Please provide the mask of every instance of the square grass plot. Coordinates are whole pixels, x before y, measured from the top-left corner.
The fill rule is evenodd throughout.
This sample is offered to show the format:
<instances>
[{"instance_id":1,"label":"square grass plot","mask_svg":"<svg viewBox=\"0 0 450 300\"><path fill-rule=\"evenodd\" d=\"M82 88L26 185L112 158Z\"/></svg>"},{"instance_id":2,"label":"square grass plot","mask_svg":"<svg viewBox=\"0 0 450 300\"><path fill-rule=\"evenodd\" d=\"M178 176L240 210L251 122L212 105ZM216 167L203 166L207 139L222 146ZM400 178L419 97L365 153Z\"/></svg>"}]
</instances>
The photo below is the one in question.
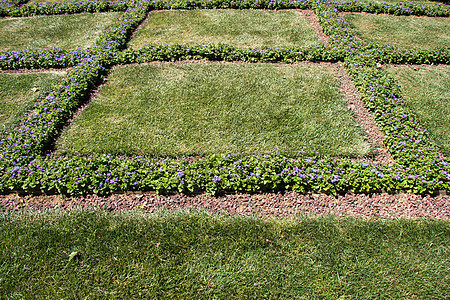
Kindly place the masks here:
<instances>
[{"instance_id":1,"label":"square grass plot","mask_svg":"<svg viewBox=\"0 0 450 300\"><path fill-rule=\"evenodd\" d=\"M1 135L5 134L15 126L24 115L28 111L32 108L38 97L43 96L50 91L53 83L61 79L65 76L66 72L43 72L41 73L21 73L14 74L4 73L0 73L0 131Z\"/></svg>"},{"instance_id":2,"label":"square grass plot","mask_svg":"<svg viewBox=\"0 0 450 300\"><path fill-rule=\"evenodd\" d=\"M214 43L224 43L243 48L259 48L276 47L295 48L319 45L318 37L306 18L298 11L274 11L252 10L196 10L178 11L157 11L150 14L148 20L141 30L137 32L131 43L132 48L140 48L147 44L187 44L192 45Z\"/></svg>"},{"instance_id":3,"label":"square grass plot","mask_svg":"<svg viewBox=\"0 0 450 300\"><path fill-rule=\"evenodd\" d=\"M93 45L104 29L118 19L121 13L82 13L84 14L66 15L38 16L17 18L0 19L0 50L4 51L30 49L61 48L65 50L73 50L79 48L86 48Z\"/></svg>"},{"instance_id":4,"label":"square grass plot","mask_svg":"<svg viewBox=\"0 0 450 300\"><path fill-rule=\"evenodd\" d=\"M369 154L371 147L363 135L363 130L355 124L352 114L344 108L345 101L340 93L340 84L324 65L279 65L269 64L195 63L186 64L174 63L154 63L145 65L127 66L114 69L99 95L63 134L56 146L60 154L74 154L109 153L125 155L142 155L179 157L183 156L231 153L257 154L266 153L275 148L286 150L290 155L297 155L300 149L312 155L316 151L332 155L361 156Z\"/></svg>"},{"instance_id":5,"label":"square grass plot","mask_svg":"<svg viewBox=\"0 0 450 300\"><path fill-rule=\"evenodd\" d=\"M364 40L372 42L378 42L382 44L388 44L403 48L412 48L414 47L426 49L437 47L441 48L450 47L450 18L435 18L411 16L403 16L381 15L353 13L345 13L345 19L352 27L356 29L356 33Z\"/></svg>"},{"instance_id":6,"label":"square grass plot","mask_svg":"<svg viewBox=\"0 0 450 300\"><path fill-rule=\"evenodd\" d=\"M432 138L437 144L445 155L450 155L450 66L391 66L387 70L393 74L395 78L399 83L405 100L405 104L416 116L421 126L428 130Z\"/></svg>"}]
</instances>

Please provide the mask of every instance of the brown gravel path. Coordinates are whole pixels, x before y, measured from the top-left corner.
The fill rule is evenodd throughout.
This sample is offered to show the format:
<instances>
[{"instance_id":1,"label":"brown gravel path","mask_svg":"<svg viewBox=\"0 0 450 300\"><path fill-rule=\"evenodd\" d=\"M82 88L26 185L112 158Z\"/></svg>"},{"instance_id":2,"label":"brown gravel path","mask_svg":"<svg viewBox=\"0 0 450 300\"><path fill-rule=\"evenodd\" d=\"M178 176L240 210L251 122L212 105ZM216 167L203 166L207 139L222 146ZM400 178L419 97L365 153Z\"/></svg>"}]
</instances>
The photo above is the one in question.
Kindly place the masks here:
<instances>
[{"instance_id":1,"label":"brown gravel path","mask_svg":"<svg viewBox=\"0 0 450 300\"><path fill-rule=\"evenodd\" d=\"M117 194L106 197L91 195L84 197L78 197L64 198L60 196L19 196L15 194L5 195L0 195L0 211L11 211L25 209L47 209L52 208L71 209L75 208L92 209L105 209L110 211L129 210L142 210L148 212L155 212L162 209L175 210L194 208L195 209L204 209L211 212L227 212L231 214L252 215L263 217L292 217L298 214L310 214L314 215L331 214L339 216L349 216L361 218L380 218L384 219L399 218L417 219L425 217L450 220L450 195L428 196L409 194L349 194L336 196L331 196L323 194L300 194L292 192L285 193L239 194L215 197L202 194L193 196L179 195L158 195L153 193L143 194L133 193Z\"/></svg>"}]
</instances>

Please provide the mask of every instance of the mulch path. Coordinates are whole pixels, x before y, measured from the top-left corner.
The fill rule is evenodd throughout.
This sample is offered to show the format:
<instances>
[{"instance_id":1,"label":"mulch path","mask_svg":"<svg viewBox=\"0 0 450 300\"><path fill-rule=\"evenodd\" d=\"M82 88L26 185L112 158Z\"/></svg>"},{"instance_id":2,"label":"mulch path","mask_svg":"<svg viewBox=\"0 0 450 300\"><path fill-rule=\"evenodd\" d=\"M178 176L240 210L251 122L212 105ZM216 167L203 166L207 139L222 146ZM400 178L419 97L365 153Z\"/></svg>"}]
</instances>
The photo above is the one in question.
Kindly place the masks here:
<instances>
[{"instance_id":1,"label":"mulch path","mask_svg":"<svg viewBox=\"0 0 450 300\"><path fill-rule=\"evenodd\" d=\"M377 194L349 194L334 196L322 194L301 194L293 192L283 193L232 194L215 197L203 194L190 196L178 194L172 195L158 195L154 193L136 193L116 194L108 196L88 195L84 197L63 197L58 195L20 196L16 194L0 195L0 211L16 211L26 209L38 210L56 208L67 210L76 208L87 209L103 209L114 212L124 210L140 210L151 213L162 210L201 209L214 213L225 212L234 215L252 215L262 217L294 217L300 214L320 215L327 214L333 214L340 217L347 216L362 218L379 218L383 219L402 218L414 219L421 218L432 218L450 220L450 195L417 195L404 193L394 194L381 193Z\"/></svg>"}]
</instances>

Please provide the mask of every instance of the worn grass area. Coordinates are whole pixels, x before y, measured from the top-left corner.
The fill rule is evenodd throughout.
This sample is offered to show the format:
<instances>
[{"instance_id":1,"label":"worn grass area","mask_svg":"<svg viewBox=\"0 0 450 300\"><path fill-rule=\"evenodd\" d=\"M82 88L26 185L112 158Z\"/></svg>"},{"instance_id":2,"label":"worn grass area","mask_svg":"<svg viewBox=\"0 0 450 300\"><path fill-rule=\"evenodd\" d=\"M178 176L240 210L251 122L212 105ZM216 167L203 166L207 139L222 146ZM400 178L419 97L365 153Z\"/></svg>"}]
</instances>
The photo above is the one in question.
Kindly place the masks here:
<instances>
[{"instance_id":1,"label":"worn grass area","mask_svg":"<svg viewBox=\"0 0 450 300\"><path fill-rule=\"evenodd\" d=\"M388 69L400 83L401 89L405 97L405 104L417 117L420 124L430 132L432 138L438 145L443 153L450 155L450 66L390 66Z\"/></svg>"},{"instance_id":2,"label":"worn grass area","mask_svg":"<svg viewBox=\"0 0 450 300\"><path fill-rule=\"evenodd\" d=\"M4 213L0 215L0 294L7 299L40 297L77 299L96 298L121 299L141 298L146 299L230 299L241 298L264 299L314 299L318 298L337 299L357 298L366 299L444 299L448 294L450 222L438 220L398 220L386 221L376 220L340 219L332 217L302 217L296 220L264 220L256 218L213 215L203 212L183 212L146 215L142 213L128 213L112 214L101 211L38 212Z\"/></svg>"},{"instance_id":3,"label":"worn grass area","mask_svg":"<svg viewBox=\"0 0 450 300\"><path fill-rule=\"evenodd\" d=\"M281 46L287 48L296 48L320 44L317 35L308 21L300 12L294 11L236 10L194 10L190 11L164 11L154 12L149 15L149 20L141 30L137 32L130 44L132 48L139 48L148 43L167 44L191 44L226 43L237 47L250 48L261 48Z\"/></svg>"},{"instance_id":4,"label":"worn grass area","mask_svg":"<svg viewBox=\"0 0 450 300\"><path fill-rule=\"evenodd\" d=\"M106 27L116 20L121 13L114 13L87 13L72 15L40 16L17 18L0 19L0 50L40 49L49 48L62 48L66 50L73 50L79 48L86 48L92 45Z\"/></svg>"},{"instance_id":5,"label":"worn grass area","mask_svg":"<svg viewBox=\"0 0 450 300\"><path fill-rule=\"evenodd\" d=\"M65 72L43 72L41 73L26 73L16 74L0 73L0 134L2 135L13 128L24 115L26 111L30 110L39 96L43 96L50 91L53 82L58 80L65 76Z\"/></svg>"},{"instance_id":6,"label":"worn grass area","mask_svg":"<svg viewBox=\"0 0 450 300\"><path fill-rule=\"evenodd\" d=\"M353 13L346 13L345 18L356 30L357 34L364 40L368 41L394 45L400 47L404 47L408 48L413 47L425 48L440 47L450 47L450 19L438 18L432 18L409 16L397 16Z\"/></svg>"},{"instance_id":7,"label":"worn grass area","mask_svg":"<svg viewBox=\"0 0 450 300\"><path fill-rule=\"evenodd\" d=\"M229 152L251 154L268 152L276 147L294 155L300 150L312 154L316 151L332 155L362 156L370 153L370 146L365 140L362 129L356 125L351 112L345 109L345 101L339 92L340 84L324 65L280 65L268 64L196 63L185 64L159 63L157 64L129 66L115 69L99 95L74 122L57 143L58 153L81 154L97 153L132 154L159 156L179 156L217 154Z\"/></svg>"}]
</instances>

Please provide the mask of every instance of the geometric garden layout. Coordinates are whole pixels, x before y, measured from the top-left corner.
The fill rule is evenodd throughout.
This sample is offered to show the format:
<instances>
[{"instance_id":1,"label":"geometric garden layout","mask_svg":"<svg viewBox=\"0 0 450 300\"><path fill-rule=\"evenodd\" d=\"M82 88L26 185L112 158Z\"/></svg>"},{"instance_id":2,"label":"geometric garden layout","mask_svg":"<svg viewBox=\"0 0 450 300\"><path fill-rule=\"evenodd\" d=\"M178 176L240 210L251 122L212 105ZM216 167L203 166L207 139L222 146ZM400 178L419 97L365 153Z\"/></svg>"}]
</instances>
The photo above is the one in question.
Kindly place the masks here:
<instances>
[{"instance_id":1,"label":"geometric garden layout","mask_svg":"<svg viewBox=\"0 0 450 300\"><path fill-rule=\"evenodd\" d=\"M0 192L10 192L76 195L91 193L106 194L129 191L155 191L159 193L225 193L291 190L299 192L320 192L332 194L351 192L381 192L444 193L450 191L450 71L450 7L440 4L388 3L348 1L209 0L189 1L75 1L25 4L2 0L0 7L0 89L1 100L0 111ZM395 42L388 42L376 24L387 23L376 18L390 18L395 29L399 17L403 25L413 19L438 25L440 44L423 36L400 33ZM426 84L427 77L440 79L441 90L429 96L410 91L410 86L419 86L421 90L434 90ZM68 35L48 34L50 17L54 21L72 25L62 30ZM33 28L34 36L20 35L20 42L4 33L14 28ZM101 24L90 32L82 32L74 23ZM241 27L235 25L246 13L256 22ZM355 89L351 95L341 90L344 81ZM23 84L22 91L14 91L12 85ZM372 136L375 129L381 138L377 143ZM381 33L364 35L371 30ZM357 94L359 99L350 101Z\"/></svg>"}]
</instances>

